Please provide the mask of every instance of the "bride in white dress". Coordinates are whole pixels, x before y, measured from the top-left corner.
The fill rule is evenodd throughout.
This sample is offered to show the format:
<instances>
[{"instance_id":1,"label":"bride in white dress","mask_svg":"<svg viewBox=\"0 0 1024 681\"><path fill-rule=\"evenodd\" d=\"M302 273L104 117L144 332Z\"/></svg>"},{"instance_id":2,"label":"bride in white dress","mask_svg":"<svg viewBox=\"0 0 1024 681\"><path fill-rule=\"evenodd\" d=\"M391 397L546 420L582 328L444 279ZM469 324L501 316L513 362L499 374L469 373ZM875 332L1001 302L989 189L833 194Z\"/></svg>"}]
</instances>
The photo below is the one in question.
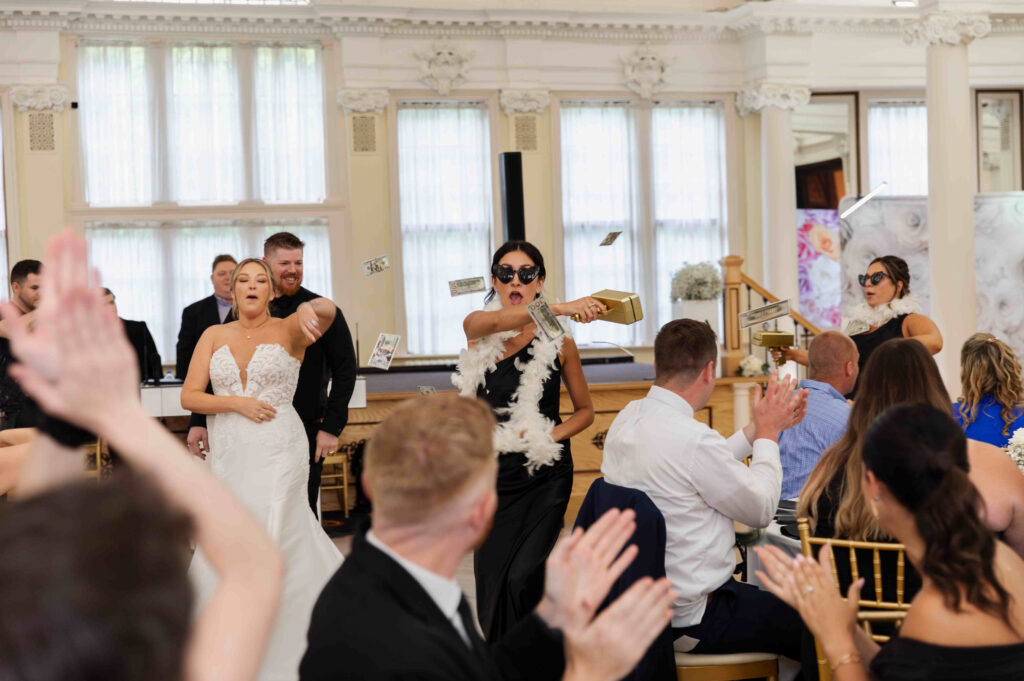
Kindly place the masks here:
<instances>
[{"instance_id":1,"label":"bride in white dress","mask_svg":"<svg viewBox=\"0 0 1024 681\"><path fill-rule=\"evenodd\" d=\"M308 445L303 425L292 404L303 353L335 319L335 304L322 297L301 305L294 314L284 319L272 318L267 307L275 289L270 268L259 259L246 259L236 268L230 285L239 319L227 324L209 327L197 344L181 394L182 408L209 415L210 451L206 457L213 473L235 493L264 525L282 553L286 564L285 583L274 628L259 674L260 681L295 681L305 645L312 609L323 587L341 564L342 557L309 508L307 499ZM215 591L217 579L201 551L196 551L189 572L194 584L198 607ZM211 381L214 395L204 392Z\"/></svg>"}]
</instances>

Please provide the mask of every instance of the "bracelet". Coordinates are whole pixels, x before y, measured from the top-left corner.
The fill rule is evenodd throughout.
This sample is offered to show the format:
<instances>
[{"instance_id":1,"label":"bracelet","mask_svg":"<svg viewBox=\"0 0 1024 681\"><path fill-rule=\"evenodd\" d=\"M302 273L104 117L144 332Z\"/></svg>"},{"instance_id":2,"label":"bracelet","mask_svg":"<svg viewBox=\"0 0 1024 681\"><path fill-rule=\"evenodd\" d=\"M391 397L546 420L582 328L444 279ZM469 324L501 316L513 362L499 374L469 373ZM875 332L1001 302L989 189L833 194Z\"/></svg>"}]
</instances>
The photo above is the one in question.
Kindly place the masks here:
<instances>
[{"instance_id":1,"label":"bracelet","mask_svg":"<svg viewBox=\"0 0 1024 681\"><path fill-rule=\"evenodd\" d=\"M97 440L95 435L64 420L48 415L43 413L38 426L39 432L48 436L59 444L66 447L75 448L88 444Z\"/></svg>"},{"instance_id":2,"label":"bracelet","mask_svg":"<svg viewBox=\"0 0 1024 681\"><path fill-rule=\"evenodd\" d=\"M840 667L848 664L861 662L861 658L859 654L855 652L849 653L839 658L836 662L830 664L831 670L834 672Z\"/></svg>"}]
</instances>

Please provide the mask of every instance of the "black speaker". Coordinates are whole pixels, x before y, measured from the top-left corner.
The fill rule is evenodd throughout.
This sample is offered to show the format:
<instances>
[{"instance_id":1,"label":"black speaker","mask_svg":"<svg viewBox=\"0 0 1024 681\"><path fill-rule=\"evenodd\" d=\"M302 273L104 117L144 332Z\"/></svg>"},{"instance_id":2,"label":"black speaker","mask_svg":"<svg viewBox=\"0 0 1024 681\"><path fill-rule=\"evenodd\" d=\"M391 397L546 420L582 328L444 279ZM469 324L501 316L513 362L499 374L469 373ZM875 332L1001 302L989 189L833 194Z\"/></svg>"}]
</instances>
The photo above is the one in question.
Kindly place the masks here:
<instances>
[{"instance_id":1,"label":"black speaker","mask_svg":"<svg viewBox=\"0 0 1024 681\"><path fill-rule=\"evenodd\" d=\"M520 152L499 153L500 183L503 231L504 241L517 240L525 240L525 224L522 167L522 157Z\"/></svg>"}]
</instances>

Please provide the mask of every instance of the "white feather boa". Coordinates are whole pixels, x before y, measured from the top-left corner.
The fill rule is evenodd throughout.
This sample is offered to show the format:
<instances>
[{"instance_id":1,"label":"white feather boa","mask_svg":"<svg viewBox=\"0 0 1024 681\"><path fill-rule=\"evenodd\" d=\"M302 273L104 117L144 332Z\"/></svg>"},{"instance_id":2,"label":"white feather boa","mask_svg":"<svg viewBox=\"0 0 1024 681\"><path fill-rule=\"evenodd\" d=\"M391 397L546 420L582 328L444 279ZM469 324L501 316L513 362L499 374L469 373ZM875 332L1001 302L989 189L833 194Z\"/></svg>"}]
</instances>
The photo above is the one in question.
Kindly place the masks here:
<instances>
[{"instance_id":1,"label":"white feather boa","mask_svg":"<svg viewBox=\"0 0 1024 681\"><path fill-rule=\"evenodd\" d=\"M912 294L900 298L896 298L888 303L874 307L865 302L854 306L849 312L847 326L851 323L856 322L866 323L869 328L880 327L895 317L906 314L922 313L922 309L918 298Z\"/></svg>"},{"instance_id":2,"label":"white feather boa","mask_svg":"<svg viewBox=\"0 0 1024 681\"><path fill-rule=\"evenodd\" d=\"M508 415L508 420L495 426L494 445L497 454L523 452L526 457L526 468L531 474L541 467L551 465L561 457L561 446L551 438L554 422L540 413L539 406L545 382L553 370L565 336L550 342L540 334L527 352L532 358L526 362L515 359L515 365L520 374L520 382L507 407L495 410L498 415ZM475 397L479 388L485 384L486 374L495 370L498 362L503 357L505 341L519 335L519 331L505 331L481 338L471 348L462 350L457 365L457 371L451 378L453 385L459 389L462 396ZM489 311L501 308L500 301L496 300L484 307Z\"/></svg>"}]
</instances>

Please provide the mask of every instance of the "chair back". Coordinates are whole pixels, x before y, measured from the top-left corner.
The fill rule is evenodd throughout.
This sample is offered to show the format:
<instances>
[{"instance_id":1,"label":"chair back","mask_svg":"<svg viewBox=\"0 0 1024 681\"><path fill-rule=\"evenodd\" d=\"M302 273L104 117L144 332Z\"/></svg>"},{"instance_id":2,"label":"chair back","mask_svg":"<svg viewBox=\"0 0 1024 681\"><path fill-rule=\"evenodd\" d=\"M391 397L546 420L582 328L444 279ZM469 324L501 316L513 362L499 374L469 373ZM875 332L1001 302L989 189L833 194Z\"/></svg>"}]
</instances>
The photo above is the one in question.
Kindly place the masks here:
<instances>
[{"instance_id":1,"label":"chair back","mask_svg":"<svg viewBox=\"0 0 1024 681\"><path fill-rule=\"evenodd\" d=\"M601 607L603 609L622 594L637 580L646 577L657 579L665 576L665 556L666 532L664 517L646 494L638 490L610 484L598 477L591 485L577 515L575 526L586 529L611 508L632 509L636 514L636 529L628 543L637 545L638 555L612 586L607 597ZM622 681L674 681L676 677L671 631L669 625L652 644L636 667Z\"/></svg>"},{"instance_id":2,"label":"chair back","mask_svg":"<svg viewBox=\"0 0 1024 681\"><path fill-rule=\"evenodd\" d=\"M889 636L876 634L872 631L871 623L879 621L893 622L897 625L901 622L910 606L904 599L906 575L905 546L895 543L811 537L808 518L797 518L802 554L807 557L815 557L817 552L811 547L831 544L833 549L832 577L835 587L842 593L837 565L839 561L848 561L851 578L855 581L860 578L857 556L857 550L870 550L875 599L865 599L863 592L858 602L858 609L869 608L868 612L858 612L858 619L867 634L875 641L882 642L889 640ZM883 594L883 573L881 556L886 553L894 553L896 558L896 601L885 600ZM820 681L832 681L832 671L816 639L815 643Z\"/></svg>"}]
</instances>

